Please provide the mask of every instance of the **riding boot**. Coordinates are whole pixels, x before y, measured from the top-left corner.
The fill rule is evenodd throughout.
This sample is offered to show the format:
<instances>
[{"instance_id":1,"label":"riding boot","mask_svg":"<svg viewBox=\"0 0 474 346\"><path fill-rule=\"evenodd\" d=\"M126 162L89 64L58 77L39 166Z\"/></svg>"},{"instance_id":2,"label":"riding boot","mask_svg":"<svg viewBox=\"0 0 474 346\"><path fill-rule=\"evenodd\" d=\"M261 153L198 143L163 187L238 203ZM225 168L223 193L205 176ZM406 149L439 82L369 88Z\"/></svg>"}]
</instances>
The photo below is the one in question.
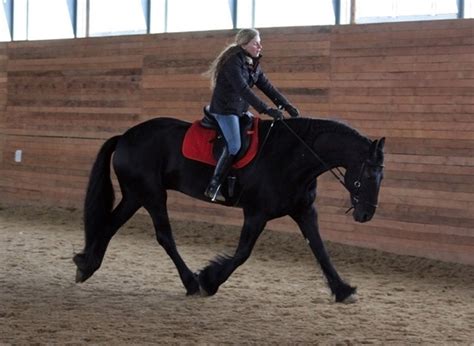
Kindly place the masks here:
<instances>
[{"instance_id":1,"label":"riding boot","mask_svg":"<svg viewBox=\"0 0 474 346\"><path fill-rule=\"evenodd\" d=\"M221 186L231 167L234 159L236 155L230 155L227 150L223 150L223 151L216 165L213 176L209 184L204 193L205 196L211 199L211 201L225 201L225 197L221 194L220 190Z\"/></svg>"}]
</instances>

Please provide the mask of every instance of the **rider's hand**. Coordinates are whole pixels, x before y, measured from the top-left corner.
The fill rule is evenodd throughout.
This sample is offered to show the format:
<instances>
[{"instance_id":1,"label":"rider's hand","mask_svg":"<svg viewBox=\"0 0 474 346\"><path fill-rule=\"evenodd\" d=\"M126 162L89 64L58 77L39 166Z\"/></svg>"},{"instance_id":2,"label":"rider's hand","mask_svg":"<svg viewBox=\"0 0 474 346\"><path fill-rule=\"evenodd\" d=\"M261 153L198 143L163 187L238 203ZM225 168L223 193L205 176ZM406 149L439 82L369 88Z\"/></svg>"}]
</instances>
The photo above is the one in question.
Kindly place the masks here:
<instances>
[{"instance_id":1,"label":"rider's hand","mask_svg":"<svg viewBox=\"0 0 474 346\"><path fill-rule=\"evenodd\" d=\"M300 115L298 109L293 106L294 105L288 104L284 106L284 108L288 113L291 117L298 117Z\"/></svg>"},{"instance_id":2,"label":"rider's hand","mask_svg":"<svg viewBox=\"0 0 474 346\"><path fill-rule=\"evenodd\" d=\"M283 119L283 113L278 109L272 108L269 108L263 112L268 115L274 119L276 120L280 120Z\"/></svg>"}]
</instances>

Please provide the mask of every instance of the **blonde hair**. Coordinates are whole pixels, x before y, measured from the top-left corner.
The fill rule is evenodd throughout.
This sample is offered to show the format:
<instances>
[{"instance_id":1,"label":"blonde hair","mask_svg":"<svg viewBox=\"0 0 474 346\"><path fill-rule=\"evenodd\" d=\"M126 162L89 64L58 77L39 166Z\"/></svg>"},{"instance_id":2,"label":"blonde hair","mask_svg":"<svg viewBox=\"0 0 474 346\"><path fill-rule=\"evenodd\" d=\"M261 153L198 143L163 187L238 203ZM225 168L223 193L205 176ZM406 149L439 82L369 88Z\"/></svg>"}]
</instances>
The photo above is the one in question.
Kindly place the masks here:
<instances>
[{"instance_id":1,"label":"blonde hair","mask_svg":"<svg viewBox=\"0 0 474 346\"><path fill-rule=\"evenodd\" d=\"M211 84L211 88L212 90L215 86L218 74L225 62L234 54L243 46L249 43L253 39L257 36L259 36L259 31L253 28L249 28L245 29L241 29L236 35L233 43L232 43L222 50L216 58L210 65L209 69L203 74L210 78Z\"/></svg>"}]
</instances>

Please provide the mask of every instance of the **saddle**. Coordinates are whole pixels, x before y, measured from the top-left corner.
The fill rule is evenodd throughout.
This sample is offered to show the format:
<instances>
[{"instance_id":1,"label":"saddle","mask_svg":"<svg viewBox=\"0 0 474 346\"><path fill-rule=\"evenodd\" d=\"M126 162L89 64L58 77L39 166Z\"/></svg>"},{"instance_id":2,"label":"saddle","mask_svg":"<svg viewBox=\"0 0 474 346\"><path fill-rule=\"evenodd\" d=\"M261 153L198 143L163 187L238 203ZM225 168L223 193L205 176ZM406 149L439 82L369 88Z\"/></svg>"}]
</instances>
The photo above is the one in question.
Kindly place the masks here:
<instances>
[{"instance_id":1,"label":"saddle","mask_svg":"<svg viewBox=\"0 0 474 346\"><path fill-rule=\"evenodd\" d=\"M221 132L216 119L209 111L208 107L204 107L204 117L200 120L195 121L187 131L184 138L182 146L182 153L186 158L209 164L215 166L219 157L226 145L225 139ZM246 112L239 118L241 135L241 148L237 155L232 168L242 168L252 161L256 155L258 148L258 124L259 118L253 116L250 112Z\"/></svg>"}]
</instances>

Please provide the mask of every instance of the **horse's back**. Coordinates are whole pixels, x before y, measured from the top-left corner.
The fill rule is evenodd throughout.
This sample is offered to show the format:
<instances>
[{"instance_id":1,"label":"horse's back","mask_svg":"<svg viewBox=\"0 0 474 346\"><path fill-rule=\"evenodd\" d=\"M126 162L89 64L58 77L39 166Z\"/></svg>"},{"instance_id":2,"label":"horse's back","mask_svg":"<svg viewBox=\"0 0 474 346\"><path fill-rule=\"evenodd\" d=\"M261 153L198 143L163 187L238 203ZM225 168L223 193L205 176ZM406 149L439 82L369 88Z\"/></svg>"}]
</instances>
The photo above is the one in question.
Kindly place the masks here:
<instances>
[{"instance_id":1,"label":"horse's back","mask_svg":"<svg viewBox=\"0 0 474 346\"><path fill-rule=\"evenodd\" d=\"M171 118L154 118L139 124L126 131L119 139L114 155L113 163L114 169L118 175L123 174L138 174L141 170L146 171L150 169L157 169L162 162L168 160L170 156L181 156L181 145L184 135L191 124L182 120Z\"/></svg>"},{"instance_id":2,"label":"horse's back","mask_svg":"<svg viewBox=\"0 0 474 346\"><path fill-rule=\"evenodd\" d=\"M157 138L157 134L162 134L163 132L176 131L180 130L185 131L190 125L190 123L179 119L166 117L161 117L159 118L155 118L145 121L134 126L127 130L122 136L125 140L131 137L135 138L138 136L145 138Z\"/></svg>"}]
</instances>

